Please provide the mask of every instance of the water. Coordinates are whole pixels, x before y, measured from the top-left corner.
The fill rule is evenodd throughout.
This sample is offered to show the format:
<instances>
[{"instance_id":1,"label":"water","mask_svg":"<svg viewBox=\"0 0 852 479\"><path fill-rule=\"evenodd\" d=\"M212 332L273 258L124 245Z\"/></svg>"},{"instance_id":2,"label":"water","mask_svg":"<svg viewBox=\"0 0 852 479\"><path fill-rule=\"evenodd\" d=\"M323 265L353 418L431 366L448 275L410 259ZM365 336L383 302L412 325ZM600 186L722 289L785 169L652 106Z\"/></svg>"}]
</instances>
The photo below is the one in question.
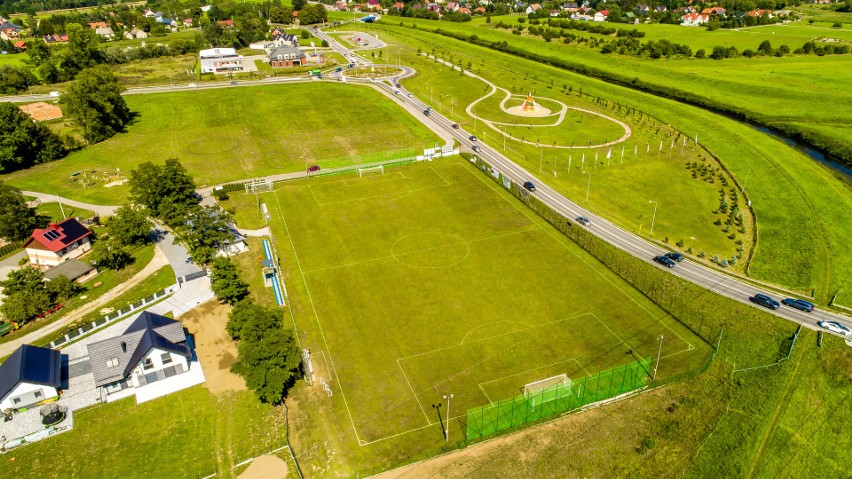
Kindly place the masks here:
<instances>
[{"instance_id":1,"label":"water","mask_svg":"<svg viewBox=\"0 0 852 479\"><path fill-rule=\"evenodd\" d=\"M841 174L843 178L852 183L852 167L843 164L839 162L828 159L823 153L800 143L793 139L782 135L766 127L751 125L755 129L782 141L787 145L796 149L818 162Z\"/></svg>"}]
</instances>

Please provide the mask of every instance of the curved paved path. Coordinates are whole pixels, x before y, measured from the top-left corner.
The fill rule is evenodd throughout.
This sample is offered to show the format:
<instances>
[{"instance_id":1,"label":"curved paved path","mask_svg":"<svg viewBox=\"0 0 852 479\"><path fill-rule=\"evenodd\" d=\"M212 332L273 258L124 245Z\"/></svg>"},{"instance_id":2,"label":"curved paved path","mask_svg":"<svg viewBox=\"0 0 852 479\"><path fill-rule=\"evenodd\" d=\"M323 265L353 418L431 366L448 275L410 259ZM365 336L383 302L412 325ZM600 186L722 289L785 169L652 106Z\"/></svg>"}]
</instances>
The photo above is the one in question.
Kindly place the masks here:
<instances>
[{"instance_id":1,"label":"curved paved path","mask_svg":"<svg viewBox=\"0 0 852 479\"><path fill-rule=\"evenodd\" d=\"M65 205L92 211L96 213L100 216L112 216L119 207L118 206L100 205L86 203L66 198L53 194L49 194L31 191L21 191L22 195L38 198L43 203L56 202L60 202Z\"/></svg>"}]
</instances>

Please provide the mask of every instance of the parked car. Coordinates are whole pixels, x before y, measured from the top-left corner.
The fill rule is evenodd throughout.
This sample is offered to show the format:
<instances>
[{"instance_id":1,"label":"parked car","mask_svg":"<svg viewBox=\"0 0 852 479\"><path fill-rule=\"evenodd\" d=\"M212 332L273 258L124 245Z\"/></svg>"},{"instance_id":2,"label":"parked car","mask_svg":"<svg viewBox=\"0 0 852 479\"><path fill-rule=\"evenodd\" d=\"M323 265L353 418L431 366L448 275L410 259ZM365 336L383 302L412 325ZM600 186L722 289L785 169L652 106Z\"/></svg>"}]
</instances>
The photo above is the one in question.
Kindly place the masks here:
<instances>
[{"instance_id":1,"label":"parked car","mask_svg":"<svg viewBox=\"0 0 852 479\"><path fill-rule=\"evenodd\" d=\"M829 331L839 334L843 336L848 336L852 335L852 330L836 321L819 321L817 324L821 327Z\"/></svg>"},{"instance_id":2,"label":"parked car","mask_svg":"<svg viewBox=\"0 0 852 479\"><path fill-rule=\"evenodd\" d=\"M524 188L532 192L536 191L536 187L535 186L532 182L528 181L526 181L523 185Z\"/></svg>"},{"instance_id":3,"label":"parked car","mask_svg":"<svg viewBox=\"0 0 852 479\"><path fill-rule=\"evenodd\" d=\"M814 309L814 305L810 302L798 299L791 298L787 298L782 300L782 304L786 305L793 308L798 309L805 312L812 312Z\"/></svg>"},{"instance_id":4,"label":"parked car","mask_svg":"<svg viewBox=\"0 0 852 479\"><path fill-rule=\"evenodd\" d=\"M473 135L469 137L469 140L475 142L478 140L476 136L474 135Z\"/></svg>"},{"instance_id":5,"label":"parked car","mask_svg":"<svg viewBox=\"0 0 852 479\"><path fill-rule=\"evenodd\" d=\"M676 264L675 261L670 258L666 255L660 255L653 258L655 262L659 263L664 266L671 268L675 267Z\"/></svg>"},{"instance_id":6,"label":"parked car","mask_svg":"<svg viewBox=\"0 0 852 479\"><path fill-rule=\"evenodd\" d=\"M682 262L684 259L683 255L679 253L674 252L670 252L665 254L666 257L676 262Z\"/></svg>"},{"instance_id":7,"label":"parked car","mask_svg":"<svg viewBox=\"0 0 852 479\"><path fill-rule=\"evenodd\" d=\"M780 304L769 296L762 294L757 294L749 298L751 302L755 303L762 306L775 310L780 309Z\"/></svg>"},{"instance_id":8,"label":"parked car","mask_svg":"<svg viewBox=\"0 0 852 479\"><path fill-rule=\"evenodd\" d=\"M320 166L318 165L313 165L307 168L308 173L309 172L313 172L320 171Z\"/></svg>"},{"instance_id":9,"label":"parked car","mask_svg":"<svg viewBox=\"0 0 852 479\"><path fill-rule=\"evenodd\" d=\"M579 216L574 220L576 221L580 224L586 226L590 226L591 224L590 220L587 217L583 216Z\"/></svg>"},{"instance_id":10,"label":"parked car","mask_svg":"<svg viewBox=\"0 0 852 479\"><path fill-rule=\"evenodd\" d=\"M459 129L460 127L460 125L456 123L454 123L451 125L453 129Z\"/></svg>"}]
</instances>

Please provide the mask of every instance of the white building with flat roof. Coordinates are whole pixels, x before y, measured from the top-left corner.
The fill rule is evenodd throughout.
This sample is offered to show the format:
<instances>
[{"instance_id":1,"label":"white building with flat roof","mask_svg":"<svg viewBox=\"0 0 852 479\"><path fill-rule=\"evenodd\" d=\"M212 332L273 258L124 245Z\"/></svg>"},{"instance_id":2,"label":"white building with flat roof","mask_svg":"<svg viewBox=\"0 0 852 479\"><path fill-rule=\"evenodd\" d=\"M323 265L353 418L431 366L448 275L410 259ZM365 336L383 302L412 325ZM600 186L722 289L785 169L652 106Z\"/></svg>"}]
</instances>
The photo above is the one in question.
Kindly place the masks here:
<instances>
[{"instance_id":1,"label":"white building with flat roof","mask_svg":"<svg viewBox=\"0 0 852 479\"><path fill-rule=\"evenodd\" d=\"M237 54L234 48L213 48L199 51L199 57L201 65L201 73L206 73L223 74L231 72L238 72L243 71L243 57Z\"/></svg>"}]
</instances>

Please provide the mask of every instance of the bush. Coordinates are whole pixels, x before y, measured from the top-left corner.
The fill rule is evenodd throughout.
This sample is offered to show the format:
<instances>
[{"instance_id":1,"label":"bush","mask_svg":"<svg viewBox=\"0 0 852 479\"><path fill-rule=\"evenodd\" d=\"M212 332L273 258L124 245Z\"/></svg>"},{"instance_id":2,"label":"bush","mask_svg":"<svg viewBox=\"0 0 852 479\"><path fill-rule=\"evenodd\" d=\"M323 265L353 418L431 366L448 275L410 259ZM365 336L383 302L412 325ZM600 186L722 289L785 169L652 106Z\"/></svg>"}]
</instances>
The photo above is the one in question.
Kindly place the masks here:
<instances>
[{"instance_id":1,"label":"bush","mask_svg":"<svg viewBox=\"0 0 852 479\"><path fill-rule=\"evenodd\" d=\"M676 244L677 246L682 248L683 247L685 243L683 239L680 239Z\"/></svg>"}]
</instances>

